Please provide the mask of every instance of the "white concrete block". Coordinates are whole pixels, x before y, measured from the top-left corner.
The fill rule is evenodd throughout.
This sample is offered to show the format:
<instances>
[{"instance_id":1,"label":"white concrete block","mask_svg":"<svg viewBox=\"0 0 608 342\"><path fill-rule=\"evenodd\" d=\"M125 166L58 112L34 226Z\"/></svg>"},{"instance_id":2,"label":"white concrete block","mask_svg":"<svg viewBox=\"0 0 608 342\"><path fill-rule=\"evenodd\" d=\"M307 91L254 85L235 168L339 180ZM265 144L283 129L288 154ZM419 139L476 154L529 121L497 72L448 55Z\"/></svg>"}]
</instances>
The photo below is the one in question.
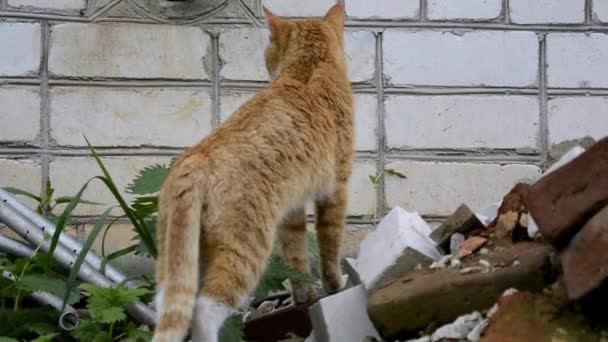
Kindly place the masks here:
<instances>
[{"instance_id":1,"label":"white concrete block","mask_svg":"<svg viewBox=\"0 0 608 342\"><path fill-rule=\"evenodd\" d=\"M387 30L384 34L384 72L392 84L399 85L460 86L532 86L537 84L538 36L532 32L482 31L471 31L458 33L431 31L417 31Z\"/></svg>"},{"instance_id":2,"label":"white concrete block","mask_svg":"<svg viewBox=\"0 0 608 342\"><path fill-rule=\"evenodd\" d=\"M198 27L167 25L147 25L122 23L98 24L64 23L51 27L49 66L50 72L57 76L102 77L157 78L180 79L208 79L203 60L210 46L210 38Z\"/></svg>"},{"instance_id":3,"label":"white concrete block","mask_svg":"<svg viewBox=\"0 0 608 342\"><path fill-rule=\"evenodd\" d=\"M39 88L12 88L4 87L0 89L0 141L31 141L36 137L39 132L40 122L40 103Z\"/></svg>"},{"instance_id":4,"label":"white concrete block","mask_svg":"<svg viewBox=\"0 0 608 342\"><path fill-rule=\"evenodd\" d=\"M232 92L221 95L220 117L220 121L223 122L229 117L237 110L247 101L255 96L255 93L235 93Z\"/></svg>"},{"instance_id":5,"label":"white concrete block","mask_svg":"<svg viewBox=\"0 0 608 342\"><path fill-rule=\"evenodd\" d=\"M363 286L359 285L322 299L310 308L310 314L316 341L325 342L363 341L368 336L380 339L379 335L369 318L367 312L367 295Z\"/></svg>"},{"instance_id":6,"label":"white concrete block","mask_svg":"<svg viewBox=\"0 0 608 342\"><path fill-rule=\"evenodd\" d=\"M65 11L77 11L82 10L86 8L86 0L7 0L7 5L10 7L22 9L26 10L31 9L56 10Z\"/></svg>"},{"instance_id":7,"label":"white concrete block","mask_svg":"<svg viewBox=\"0 0 608 342\"><path fill-rule=\"evenodd\" d=\"M537 166L520 164L507 164L503 165L484 163L450 162L393 161L388 163L387 168L392 168L405 174L408 178L386 177L386 193L387 205L391 207L400 206L407 210L417 211L426 215L448 216L462 203L466 203L470 208L483 208L486 204L496 201L501 195L506 193L510 190L517 180L526 177L536 179L540 174L540 170Z\"/></svg>"},{"instance_id":8,"label":"white concrete block","mask_svg":"<svg viewBox=\"0 0 608 342\"><path fill-rule=\"evenodd\" d=\"M391 278L412 270L420 263L430 263L434 260L438 260L441 256L434 243L430 238L431 229L423 219L416 213L411 213L397 207L391 210L380 222L376 230L367 235L361 244L356 263L356 268L360 279L365 288L369 290Z\"/></svg>"},{"instance_id":9,"label":"white concrete block","mask_svg":"<svg viewBox=\"0 0 608 342\"><path fill-rule=\"evenodd\" d=\"M82 135L85 134L94 146L139 146L144 145L182 147L196 143L211 131L211 99L206 91L196 90L184 90L156 88L66 88L53 88L51 98L51 121L52 137L58 145L82 146L86 144Z\"/></svg>"},{"instance_id":10,"label":"white concrete block","mask_svg":"<svg viewBox=\"0 0 608 342\"><path fill-rule=\"evenodd\" d=\"M606 70L608 70L608 35L601 33L556 33L547 35L547 69L548 83L549 87L587 88L590 87L608 87L608 77L606 77Z\"/></svg>"},{"instance_id":11,"label":"white concrete block","mask_svg":"<svg viewBox=\"0 0 608 342\"><path fill-rule=\"evenodd\" d=\"M378 142L377 131L378 122L377 111L378 101L376 95L360 94L356 94L354 97L355 131L355 149L358 151L372 151L377 149Z\"/></svg>"},{"instance_id":12,"label":"white concrete block","mask_svg":"<svg viewBox=\"0 0 608 342\"><path fill-rule=\"evenodd\" d=\"M345 42L344 51L346 59L348 76L351 82L359 82L370 81L374 78L375 62L375 37L373 33L368 31L345 31Z\"/></svg>"},{"instance_id":13,"label":"white concrete block","mask_svg":"<svg viewBox=\"0 0 608 342\"><path fill-rule=\"evenodd\" d=\"M277 15L288 17L319 17L324 16L331 7L337 3L337 0L310 0L306 1L292 0L262 0L262 5L264 6Z\"/></svg>"},{"instance_id":14,"label":"white concrete block","mask_svg":"<svg viewBox=\"0 0 608 342\"><path fill-rule=\"evenodd\" d=\"M367 215L375 213L376 203L376 192L375 188L369 179L369 175L376 175L376 164L373 162L356 162L353 167L353 171L350 178L348 203L347 212L351 215Z\"/></svg>"},{"instance_id":15,"label":"white concrete block","mask_svg":"<svg viewBox=\"0 0 608 342\"><path fill-rule=\"evenodd\" d=\"M266 48L268 44L269 32L266 28L236 28L222 31L219 37L219 56L223 63L220 75L223 78L231 80L242 80L265 81L269 80L269 76L266 68L264 54Z\"/></svg>"},{"instance_id":16,"label":"white concrete block","mask_svg":"<svg viewBox=\"0 0 608 342\"><path fill-rule=\"evenodd\" d=\"M552 145L569 140L579 139L588 136L598 140L608 135L608 97L566 97L551 99L548 103L548 119L549 143Z\"/></svg>"},{"instance_id":17,"label":"white concrete block","mask_svg":"<svg viewBox=\"0 0 608 342\"><path fill-rule=\"evenodd\" d=\"M498 18L501 14L502 8L502 0L472 0L467 1L453 0L428 0L427 18L431 20L490 20Z\"/></svg>"},{"instance_id":18,"label":"white concrete block","mask_svg":"<svg viewBox=\"0 0 608 342\"><path fill-rule=\"evenodd\" d=\"M379 0L375 1L359 0L346 0L345 3L347 16L356 19L415 19L419 17L420 3L418 0Z\"/></svg>"},{"instance_id":19,"label":"white concrete block","mask_svg":"<svg viewBox=\"0 0 608 342\"><path fill-rule=\"evenodd\" d=\"M74 196L90 178L103 174L94 159L89 157L56 157L51 162L49 168L50 179L55 189L55 196ZM114 157L102 156L102 160L119 190L128 203L136 196L126 193L125 188L144 167L159 163L169 163L170 157L139 157L135 156L121 157ZM82 197L104 205L89 205L81 204L77 206L74 212L77 215L99 215L110 206L117 205L116 200L104 184L96 180L91 182L85 191ZM65 207L57 206L57 214L61 213ZM120 214L122 210L116 209L113 214Z\"/></svg>"},{"instance_id":20,"label":"white concrete block","mask_svg":"<svg viewBox=\"0 0 608 342\"><path fill-rule=\"evenodd\" d=\"M39 159L17 159L13 160L9 159L0 159L0 187L12 187L27 191L35 195L40 195L42 171ZM16 195L16 198L23 203L33 208L38 204L28 198L20 195Z\"/></svg>"},{"instance_id":21,"label":"white concrete block","mask_svg":"<svg viewBox=\"0 0 608 342\"><path fill-rule=\"evenodd\" d=\"M528 148L536 149L538 144L540 109L537 97L531 96L467 96L395 96L388 96L385 103L386 137L389 148L414 148L427 149L450 148L498 148L505 149Z\"/></svg>"},{"instance_id":22,"label":"white concrete block","mask_svg":"<svg viewBox=\"0 0 608 342\"><path fill-rule=\"evenodd\" d=\"M585 0L509 0L510 12L510 16L511 22L519 24L546 24L569 23L583 23L585 19Z\"/></svg>"},{"instance_id":23,"label":"white concrete block","mask_svg":"<svg viewBox=\"0 0 608 342\"><path fill-rule=\"evenodd\" d=\"M594 20L595 21L604 22L604 23L608 22L608 1L602 0L597 0L592 2L592 16Z\"/></svg>"},{"instance_id":24,"label":"white concrete block","mask_svg":"<svg viewBox=\"0 0 608 342\"><path fill-rule=\"evenodd\" d=\"M4 22L0 24L0 46L2 46L0 53L0 76L30 76L38 73L41 59L41 30L39 24L27 23L14 23Z\"/></svg>"}]
</instances>

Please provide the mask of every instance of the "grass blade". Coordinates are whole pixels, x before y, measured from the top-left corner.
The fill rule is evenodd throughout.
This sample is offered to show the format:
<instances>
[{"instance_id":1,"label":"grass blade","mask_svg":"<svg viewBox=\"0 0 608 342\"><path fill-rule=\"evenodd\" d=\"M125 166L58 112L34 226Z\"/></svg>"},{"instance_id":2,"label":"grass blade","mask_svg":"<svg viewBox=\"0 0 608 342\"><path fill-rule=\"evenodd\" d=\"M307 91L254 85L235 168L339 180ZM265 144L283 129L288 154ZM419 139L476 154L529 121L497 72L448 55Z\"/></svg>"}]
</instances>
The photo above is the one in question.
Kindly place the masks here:
<instances>
[{"instance_id":1,"label":"grass blade","mask_svg":"<svg viewBox=\"0 0 608 342\"><path fill-rule=\"evenodd\" d=\"M64 295L63 302L62 311L64 310L69 298L70 293L73 288L75 284L79 269L80 269L89 251L107 219L107 218L111 212L115 207L110 207L104 211L98 220L97 220L95 225L84 244L73 266L72 266L66 282L66 291Z\"/></svg>"},{"instance_id":2,"label":"grass blade","mask_svg":"<svg viewBox=\"0 0 608 342\"><path fill-rule=\"evenodd\" d=\"M156 258L157 254L155 243L153 238L145 228L145 223L142 217L137 217L122 196L120 194L111 176L107 170L101 159L85 135L84 137L88 147L101 170L104 176L104 177L99 178L104 182L119 204L132 224L146 246L150 254L154 258Z\"/></svg>"},{"instance_id":3,"label":"grass blade","mask_svg":"<svg viewBox=\"0 0 608 342\"><path fill-rule=\"evenodd\" d=\"M40 203L41 201L41 197L33 194L29 192L16 188L10 187L4 187L3 189L8 192L14 195L22 195L30 198Z\"/></svg>"}]
</instances>

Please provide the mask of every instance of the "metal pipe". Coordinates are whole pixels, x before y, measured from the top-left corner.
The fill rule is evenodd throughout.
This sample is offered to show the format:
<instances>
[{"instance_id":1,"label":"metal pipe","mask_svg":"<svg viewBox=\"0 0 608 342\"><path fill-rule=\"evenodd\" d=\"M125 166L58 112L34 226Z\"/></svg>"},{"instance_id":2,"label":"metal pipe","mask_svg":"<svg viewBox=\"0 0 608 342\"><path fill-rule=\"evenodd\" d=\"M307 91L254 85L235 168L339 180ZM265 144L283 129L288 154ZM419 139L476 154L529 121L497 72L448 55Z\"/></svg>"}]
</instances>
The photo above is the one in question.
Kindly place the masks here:
<instances>
[{"instance_id":1,"label":"metal pipe","mask_svg":"<svg viewBox=\"0 0 608 342\"><path fill-rule=\"evenodd\" d=\"M77 311L70 305L66 305L65 310L61 312L63 303L63 300L50 293L42 291L34 291L29 296L41 304L51 306L61 313L58 321L59 326L66 331L72 331L79 323L79 316ZM10 271L3 271L2 277L15 281L15 277Z\"/></svg>"},{"instance_id":2,"label":"metal pipe","mask_svg":"<svg viewBox=\"0 0 608 342\"><path fill-rule=\"evenodd\" d=\"M45 238L44 232L40 230L31 222L7 206L3 199L0 199L0 221L4 222L10 228L31 244L36 246L40 245L43 251L49 251L51 241ZM141 302L134 302L125 305L126 310L139 322L150 325L154 325L156 321L156 316L154 310ZM96 269L86 262L84 262L78 272L78 276L83 280L100 286L109 287L114 287L117 285L102 274ZM58 244L54 252L53 256L58 263L67 268L71 268L77 258L73 253L62 245Z\"/></svg>"},{"instance_id":3,"label":"metal pipe","mask_svg":"<svg viewBox=\"0 0 608 342\"><path fill-rule=\"evenodd\" d=\"M25 243L8 237L4 235L0 234L0 251L20 258L31 257L34 255L34 250L30 246Z\"/></svg>"},{"instance_id":4,"label":"metal pipe","mask_svg":"<svg viewBox=\"0 0 608 342\"><path fill-rule=\"evenodd\" d=\"M52 236L56 230L56 226L46 218L42 216L30 208L26 206L17 200L9 193L0 187L0 201L12 209L31 222L39 229L46 232ZM83 247L82 244L68 235L62 233L59 238L59 243L64 246L74 254L78 255ZM128 277L113 266L108 263L105 267L105 275L114 282L121 283ZM101 268L102 260L95 252L89 251L86 256L85 259L90 265L99 270ZM126 282L124 286L133 288L137 286L132 282Z\"/></svg>"}]
</instances>

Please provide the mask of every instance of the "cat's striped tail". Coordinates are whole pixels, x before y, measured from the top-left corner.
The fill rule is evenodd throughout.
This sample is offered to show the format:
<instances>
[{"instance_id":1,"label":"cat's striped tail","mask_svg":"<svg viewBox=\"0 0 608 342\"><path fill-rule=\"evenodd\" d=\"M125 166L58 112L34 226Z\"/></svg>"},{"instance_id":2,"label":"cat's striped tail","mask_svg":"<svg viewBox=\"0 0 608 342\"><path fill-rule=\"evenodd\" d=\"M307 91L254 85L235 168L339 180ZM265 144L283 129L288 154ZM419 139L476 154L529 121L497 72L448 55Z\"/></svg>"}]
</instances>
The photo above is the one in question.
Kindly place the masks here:
<instances>
[{"instance_id":1,"label":"cat's striped tail","mask_svg":"<svg viewBox=\"0 0 608 342\"><path fill-rule=\"evenodd\" d=\"M162 284L157 284L160 288L158 305L157 310L159 319L154 333L153 342L182 342L186 336L190 327L199 288L199 247L201 220L201 196L191 183L178 190L176 184L169 187L171 194L167 197L167 201L159 204L169 207L167 211L167 224L164 235L164 251L159 251L159 258L156 262L165 262Z\"/></svg>"}]
</instances>

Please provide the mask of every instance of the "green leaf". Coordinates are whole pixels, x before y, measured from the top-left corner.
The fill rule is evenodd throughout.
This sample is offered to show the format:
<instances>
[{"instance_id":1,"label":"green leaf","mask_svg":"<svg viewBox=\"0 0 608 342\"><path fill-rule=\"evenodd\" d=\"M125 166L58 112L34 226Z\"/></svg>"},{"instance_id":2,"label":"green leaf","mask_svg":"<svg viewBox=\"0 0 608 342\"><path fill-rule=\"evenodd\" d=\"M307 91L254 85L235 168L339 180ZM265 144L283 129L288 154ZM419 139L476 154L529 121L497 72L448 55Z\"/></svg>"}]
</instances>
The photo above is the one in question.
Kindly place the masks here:
<instances>
[{"instance_id":1,"label":"green leaf","mask_svg":"<svg viewBox=\"0 0 608 342\"><path fill-rule=\"evenodd\" d=\"M48 274L27 274L17 281L18 286L24 289L32 292L37 291L42 291L47 292L59 297L63 296L66 291L66 283L61 279L53 277ZM72 289L67 292L66 298L67 302L71 304L76 302L80 299L79 292Z\"/></svg>"},{"instance_id":2,"label":"green leaf","mask_svg":"<svg viewBox=\"0 0 608 342\"><path fill-rule=\"evenodd\" d=\"M148 166L141 170L134 180L127 187L127 192L140 195L150 194L159 192L165 179L169 173L170 167L163 164L156 164L154 165Z\"/></svg>"},{"instance_id":3,"label":"green leaf","mask_svg":"<svg viewBox=\"0 0 608 342\"><path fill-rule=\"evenodd\" d=\"M91 320L82 320L76 328L72 333L72 335L81 341L102 342L109 342L113 341L112 336L108 332L104 331L100 325L96 323Z\"/></svg>"},{"instance_id":4,"label":"green leaf","mask_svg":"<svg viewBox=\"0 0 608 342\"><path fill-rule=\"evenodd\" d=\"M14 195L22 195L30 198L38 202L39 204L41 201L41 197L33 194L29 192L16 188L10 187L4 187L3 189L8 192Z\"/></svg>"},{"instance_id":5,"label":"green leaf","mask_svg":"<svg viewBox=\"0 0 608 342\"><path fill-rule=\"evenodd\" d=\"M0 336L0 342L19 342L19 340L13 338Z\"/></svg>"},{"instance_id":6,"label":"green leaf","mask_svg":"<svg viewBox=\"0 0 608 342\"><path fill-rule=\"evenodd\" d=\"M41 335L35 339L30 342L52 342L58 335L59 337L59 333L49 333L51 334L47 334Z\"/></svg>"},{"instance_id":7,"label":"green leaf","mask_svg":"<svg viewBox=\"0 0 608 342\"><path fill-rule=\"evenodd\" d=\"M71 202L73 199L74 201L74 197L70 196L60 196L62 197L58 197L55 201L56 204L63 204ZM104 204L102 203L96 202L84 199L79 199L78 202L80 204L100 205Z\"/></svg>"},{"instance_id":8,"label":"green leaf","mask_svg":"<svg viewBox=\"0 0 608 342\"><path fill-rule=\"evenodd\" d=\"M150 216L158 211L158 196L142 196L134 199L132 206L138 216L143 217Z\"/></svg>"},{"instance_id":9,"label":"green leaf","mask_svg":"<svg viewBox=\"0 0 608 342\"><path fill-rule=\"evenodd\" d=\"M127 317L122 307L114 306L112 307L91 309L91 314L94 320L99 323L103 323L108 324L122 321L126 319Z\"/></svg>"},{"instance_id":10,"label":"green leaf","mask_svg":"<svg viewBox=\"0 0 608 342\"><path fill-rule=\"evenodd\" d=\"M379 174L375 176L369 175L369 178L373 185L377 185L379 183L381 176L381 174Z\"/></svg>"},{"instance_id":11,"label":"green leaf","mask_svg":"<svg viewBox=\"0 0 608 342\"><path fill-rule=\"evenodd\" d=\"M243 338L244 322L243 324L242 316L238 314L233 314L226 319L223 324L219 332L219 342L241 342Z\"/></svg>"},{"instance_id":12,"label":"green leaf","mask_svg":"<svg viewBox=\"0 0 608 342\"><path fill-rule=\"evenodd\" d=\"M115 207L110 207L104 211L100 217L96 222L94 226L87 239L83 245L79 254L71 268L67 281L65 292L63 296L63 305L61 311L65 310L65 307L67 303L70 293L73 289L77 278L78 273L87 255L99 233L103 227L109 215L114 208Z\"/></svg>"},{"instance_id":13,"label":"green leaf","mask_svg":"<svg viewBox=\"0 0 608 342\"><path fill-rule=\"evenodd\" d=\"M150 235L148 230L146 229L144 219L137 216L127 204L123 197L120 194L113 180L99 156L93 147L85 136L84 138L93 156L104 175L101 179L116 199L140 237L148 250L151 256L155 258L157 254L154 238Z\"/></svg>"},{"instance_id":14,"label":"green leaf","mask_svg":"<svg viewBox=\"0 0 608 342\"><path fill-rule=\"evenodd\" d=\"M133 322L129 322L126 329L127 331L126 341L139 342L144 341L142 342L150 341L153 335L151 331L143 330L138 328Z\"/></svg>"},{"instance_id":15,"label":"green leaf","mask_svg":"<svg viewBox=\"0 0 608 342\"><path fill-rule=\"evenodd\" d=\"M269 263L265 271L260 280L254 293L255 297L262 297L267 296L269 292L273 291L284 290L282 283L284 280L289 279L293 281L314 282L316 279L310 275L298 272L290 268L283 262L282 258L276 255L272 255L269 260Z\"/></svg>"},{"instance_id":16,"label":"green leaf","mask_svg":"<svg viewBox=\"0 0 608 342\"><path fill-rule=\"evenodd\" d=\"M47 323L41 322L36 322L34 323L26 324L25 326L28 330L37 334L40 335L52 334L52 333L56 332L56 329L51 325Z\"/></svg>"},{"instance_id":17,"label":"green leaf","mask_svg":"<svg viewBox=\"0 0 608 342\"><path fill-rule=\"evenodd\" d=\"M398 177L404 179L408 177L404 174L403 173L391 168L387 169L384 169L384 172L389 175Z\"/></svg>"}]
</instances>

